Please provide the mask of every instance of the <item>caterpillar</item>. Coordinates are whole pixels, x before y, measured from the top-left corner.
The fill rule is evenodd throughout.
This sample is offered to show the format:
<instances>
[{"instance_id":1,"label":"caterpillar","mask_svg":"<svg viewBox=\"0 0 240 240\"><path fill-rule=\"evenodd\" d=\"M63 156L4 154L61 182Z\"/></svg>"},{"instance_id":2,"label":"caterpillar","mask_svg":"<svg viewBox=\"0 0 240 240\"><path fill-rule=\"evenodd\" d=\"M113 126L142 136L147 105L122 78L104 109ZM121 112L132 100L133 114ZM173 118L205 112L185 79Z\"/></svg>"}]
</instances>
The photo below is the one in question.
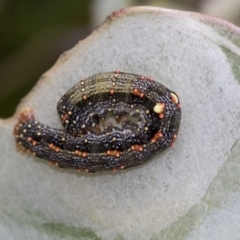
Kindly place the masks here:
<instances>
[{"instance_id":1,"label":"caterpillar","mask_svg":"<svg viewBox=\"0 0 240 240\"><path fill-rule=\"evenodd\" d=\"M48 160L52 163L62 168L73 168L79 171L94 172L109 170L115 171L124 169L142 164L150 160L153 156L162 152L171 146L177 137L181 116L181 111L180 102L177 94L150 78L134 74L115 71L116 72L102 73L81 80L62 96L57 105L57 110L64 129L58 129L52 128L35 120L33 110L28 108L22 110L18 122L14 128L14 135L16 140L17 148L23 150L28 150L37 157ZM111 119L116 122L111 123Z\"/></svg>"}]
</instances>

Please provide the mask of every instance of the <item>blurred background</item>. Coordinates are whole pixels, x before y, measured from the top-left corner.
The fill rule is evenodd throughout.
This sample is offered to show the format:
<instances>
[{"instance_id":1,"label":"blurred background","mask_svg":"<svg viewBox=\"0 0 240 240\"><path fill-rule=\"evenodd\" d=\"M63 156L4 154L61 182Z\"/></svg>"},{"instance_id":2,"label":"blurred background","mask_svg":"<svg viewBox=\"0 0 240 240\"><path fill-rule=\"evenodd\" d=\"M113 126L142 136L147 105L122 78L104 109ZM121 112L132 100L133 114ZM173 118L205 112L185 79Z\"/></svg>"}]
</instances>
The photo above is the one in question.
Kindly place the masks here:
<instances>
[{"instance_id":1,"label":"blurred background","mask_svg":"<svg viewBox=\"0 0 240 240\"><path fill-rule=\"evenodd\" d=\"M0 0L0 103L0 118L6 118L11 116L15 111L16 107L21 99L29 92L44 72L50 68L58 58L61 53L71 48L80 40L84 38L113 11L123 8L132 6L145 5L176 9L188 11L193 11L216 16L223 18L237 25L240 25L240 0L137 0L53 0Z\"/></svg>"}]
</instances>

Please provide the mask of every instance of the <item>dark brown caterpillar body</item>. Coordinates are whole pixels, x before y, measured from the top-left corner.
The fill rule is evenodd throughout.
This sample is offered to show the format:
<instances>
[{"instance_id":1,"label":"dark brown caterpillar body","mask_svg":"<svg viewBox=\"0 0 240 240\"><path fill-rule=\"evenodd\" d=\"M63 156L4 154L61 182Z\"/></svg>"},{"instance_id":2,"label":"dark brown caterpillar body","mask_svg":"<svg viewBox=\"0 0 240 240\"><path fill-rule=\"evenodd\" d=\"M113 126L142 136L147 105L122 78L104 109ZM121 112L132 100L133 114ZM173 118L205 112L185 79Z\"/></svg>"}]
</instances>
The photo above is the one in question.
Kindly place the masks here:
<instances>
[{"instance_id":1,"label":"dark brown caterpillar body","mask_svg":"<svg viewBox=\"0 0 240 240\"><path fill-rule=\"evenodd\" d=\"M63 96L60 100L57 107L58 113L65 130L54 129L42 124L35 120L32 112L26 109L22 112L18 123L15 127L14 132L17 143L21 148L29 150L38 157L46 159L63 168L72 168L89 172L123 169L144 163L149 160L155 155L163 151L172 145L177 135L180 122L181 114L180 105L178 97L175 93L156 82L151 79L138 75L115 71L117 72L106 73L95 75L86 79L82 79ZM125 118L122 122L122 127L110 125L107 126L103 124L108 116L109 112L117 119Z\"/></svg>"}]
</instances>

